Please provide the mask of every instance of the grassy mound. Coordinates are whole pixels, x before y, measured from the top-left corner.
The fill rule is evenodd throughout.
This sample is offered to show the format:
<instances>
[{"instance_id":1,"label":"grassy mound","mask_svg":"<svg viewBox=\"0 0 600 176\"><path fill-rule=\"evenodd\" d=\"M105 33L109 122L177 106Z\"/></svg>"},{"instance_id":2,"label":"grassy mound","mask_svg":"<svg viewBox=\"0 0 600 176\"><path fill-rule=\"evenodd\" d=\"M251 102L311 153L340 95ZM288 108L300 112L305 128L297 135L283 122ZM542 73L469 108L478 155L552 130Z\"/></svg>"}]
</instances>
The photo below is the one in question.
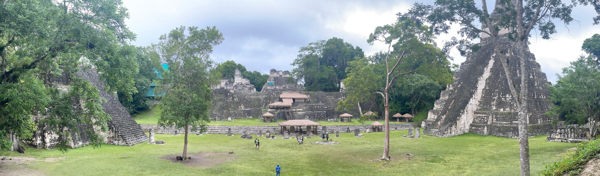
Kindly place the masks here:
<instances>
[{"instance_id":1,"label":"grassy mound","mask_svg":"<svg viewBox=\"0 0 600 176\"><path fill-rule=\"evenodd\" d=\"M576 175L580 173L587 161L600 153L600 139L584 142L577 144L576 149L568 152L563 160L559 161L547 166L545 170L541 173L544 175L561 175L565 174L572 175Z\"/></svg>"}]
</instances>

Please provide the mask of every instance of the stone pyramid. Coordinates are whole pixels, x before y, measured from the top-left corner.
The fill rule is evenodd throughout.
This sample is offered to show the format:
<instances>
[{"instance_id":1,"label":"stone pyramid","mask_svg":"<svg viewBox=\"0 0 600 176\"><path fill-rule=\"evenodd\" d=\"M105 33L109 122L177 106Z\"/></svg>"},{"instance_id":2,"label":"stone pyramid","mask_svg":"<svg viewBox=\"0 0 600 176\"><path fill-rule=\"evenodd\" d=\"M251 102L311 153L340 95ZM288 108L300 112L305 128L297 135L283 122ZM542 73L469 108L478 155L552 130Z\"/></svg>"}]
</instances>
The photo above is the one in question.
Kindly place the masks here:
<instances>
[{"instance_id":1,"label":"stone pyramid","mask_svg":"<svg viewBox=\"0 0 600 176\"><path fill-rule=\"evenodd\" d=\"M454 74L455 82L447 87L447 89L441 92L440 99L435 102L433 109L428 112L427 119L421 123L425 134L443 137L453 136L468 133L476 133L482 135L490 135L514 138L518 137L518 108L515 103L515 97L512 97L501 61L493 58L495 45L500 45L501 53L506 54L509 48L515 46L514 50L517 54L521 48L504 36L499 38L496 44L482 38L482 43L478 44L481 48L467 56L466 61L462 63L459 70ZM528 120L528 134L533 135L546 134L552 129L551 118L543 114L549 110L551 104L547 98L550 93L546 76L541 70L533 54L526 50L525 52L527 57L526 64L529 74L527 82L529 90L528 95L528 109L529 113ZM520 93L520 61L518 57L509 57L508 64L516 91Z\"/></svg>"}]
</instances>

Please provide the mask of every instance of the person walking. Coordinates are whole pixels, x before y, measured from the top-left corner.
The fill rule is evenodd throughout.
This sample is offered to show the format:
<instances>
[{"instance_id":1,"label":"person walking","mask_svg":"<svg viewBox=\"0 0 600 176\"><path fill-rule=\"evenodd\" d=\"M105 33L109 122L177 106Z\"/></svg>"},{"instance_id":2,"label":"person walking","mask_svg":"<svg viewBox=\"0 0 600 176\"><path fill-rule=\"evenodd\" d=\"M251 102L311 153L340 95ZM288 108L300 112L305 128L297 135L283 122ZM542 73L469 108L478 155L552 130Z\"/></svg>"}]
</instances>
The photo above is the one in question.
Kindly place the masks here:
<instances>
[{"instance_id":1,"label":"person walking","mask_svg":"<svg viewBox=\"0 0 600 176\"><path fill-rule=\"evenodd\" d=\"M257 137L254 142L255 142L255 149L257 149L259 145L259 142Z\"/></svg>"},{"instance_id":2,"label":"person walking","mask_svg":"<svg viewBox=\"0 0 600 176\"><path fill-rule=\"evenodd\" d=\"M327 132L326 137L327 140L325 141L329 141L329 134Z\"/></svg>"},{"instance_id":3,"label":"person walking","mask_svg":"<svg viewBox=\"0 0 600 176\"><path fill-rule=\"evenodd\" d=\"M257 139L256 138L257 142L256 144L258 149L260 149L260 141L261 140Z\"/></svg>"},{"instance_id":4,"label":"person walking","mask_svg":"<svg viewBox=\"0 0 600 176\"><path fill-rule=\"evenodd\" d=\"M275 169L276 173L276 176L280 176L281 168L279 164L278 163Z\"/></svg>"}]
</instances>

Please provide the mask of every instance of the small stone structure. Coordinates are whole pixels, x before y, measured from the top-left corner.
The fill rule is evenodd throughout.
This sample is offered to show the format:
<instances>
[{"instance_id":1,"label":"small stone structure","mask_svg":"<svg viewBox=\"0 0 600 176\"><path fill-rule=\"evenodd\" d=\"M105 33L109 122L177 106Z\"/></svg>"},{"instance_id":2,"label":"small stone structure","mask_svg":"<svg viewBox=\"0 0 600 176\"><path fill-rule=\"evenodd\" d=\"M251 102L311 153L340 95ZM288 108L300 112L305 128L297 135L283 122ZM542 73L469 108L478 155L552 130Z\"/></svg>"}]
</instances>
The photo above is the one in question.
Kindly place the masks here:
<instances>
[{"instance_id":1,"label":"small stone structure","mask_svg":"<svg viewBox=\"0 0 600 176\"><path fill-rule=\"evenodd\" d=\"M234 75L234 79L233 80L229 79L222 79L220 83L221 84L219 84L210 88L214 90L217 89L222 89L231 91L236 92L252 93L256 92L256 89L254 85L250 83L250 81L242 76L241 72L236 68Z\"/></svg>"},{"instance_id":2,"label":"small stone structure","mask_svg":"<svg viewBox=\"0 0 600 176\"><path fill-rule=\"evenodd\" d=\"M585 141L587 141L591 138L590 133L590 123L581 126L577 125L564 125L563 122L559 122L556 126L548 136L546 141L556 142L560 142L577 143ZM598 130L598 127L594 128Z\"/></svg>"},{"instance_id":3,"label":"small stone structure","mask_svg":"<svg viewBox=\"0 0 600 176\"><path fill-rule=\"evenodd\" d=\"M149 129L149 144L154 144L154 139L155 141L154 136L154 130L153 129Z\"/></svg>"},{"instance_id":4,"label":"small stone structure","mask_svg":"<svg viewBox=\"0 0 600 176\"><path fill-rule=\"evenodd\" d=\"M338 136L339 138L339 131L337 131L335 133L337 138Z\"/></svg>"},{"instance_id":5,"label":"small stone structure","mask_svg":"<svg viewBox=\"0 0 600 176\"><path fill-rule=\"evenodd\" d=\"M358 136L360 134L360 130L359 129L355 129L354 132L354 136Z\"/></svg>"},{"instance_id":6,"label":"small stone structure","mask_svg":"<svg viewBox=\"0 0 600 176\"><path fill-rule=\"evenodd\" d=\"M270 72L269 78L268 78L266 83L264 84L262 89L261 92L283 91L299 91L303 89L302 86L292 82L287 81L292 78L292 75L288 72L290 71L284 71L273 69L271 69Z\"/></svg>"},{"instance_id":7,"label":"small stone structure","mask_svg":"<svg viewBox=\"0 0 600 176\"><path fill-rule=\"evenodd\" d=\"M416 134L415 138L420 138L420 128L417 127L416 130Z\"/></svg>"},{"instance_id":8,"label":"small stone structure","mask_svg":"<svg viewBox=\"0 0 600 176\"><path fill-rule=\"evenodd\" d=\"M408 136L411 138L413 138L413 129L409 129L408 132Z\"/></svg>"}]
</instances>

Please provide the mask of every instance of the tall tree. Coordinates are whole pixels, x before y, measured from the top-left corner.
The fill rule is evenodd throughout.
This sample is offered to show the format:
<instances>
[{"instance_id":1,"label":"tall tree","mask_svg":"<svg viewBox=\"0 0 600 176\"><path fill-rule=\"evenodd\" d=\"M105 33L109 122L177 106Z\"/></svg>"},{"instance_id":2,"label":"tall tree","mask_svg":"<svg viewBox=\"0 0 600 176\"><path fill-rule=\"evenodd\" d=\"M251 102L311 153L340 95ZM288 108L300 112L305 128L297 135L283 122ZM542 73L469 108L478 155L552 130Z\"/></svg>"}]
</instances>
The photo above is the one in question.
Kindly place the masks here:
<instances>
[{"instance_id":1,"label":"tall tree","mask_svg":"<svg viewBox=\"0 0 600 176\"><path fill-rule=\"evenodd\" d=\"M171 31L167 34L161 35L157 52L163 61L169 64L169 69L159 82L159 92L164 92L165 94L159 105L162 110L161 116L158 123L159 126L175 126L178 128L184 128L185 132L184 146L182 157L187 160L187 150L189 127L191 126L194 131L199 127L203 131L206 125L209 121L209 111L211 104L211 94L210 86L218 82L218 73L212 68L213 62L209 57L214 45L220 44L224 39L221 33L214 27L209 27L200 30L196 27L187 27L182 26Z\"/></svg>"},{"instance_id":2,"label":"tall tree","mask_svg":"<svg viewBox=\"0 0 600 176\"><path fill-rule=\"evenodd\" d=\"M563 76L559 75L559 79L556 84L550 87L551 94L549 99L554 102L549 112L552 116L564 115L568 123L569 122L574 122L580 124L588 123L593 124L600 120L600 66L598 66L595 60L590 56L586 57L582 56L577 61L571 62L570 66L563 69ZM593 138L597 136L597 129L596 125L590 125L590 138Z\"/></svg>"},{"instance_id":3,"label":"tall tree","mask_svg":"<svg viewBox=\"0 0 600 176\"><path fill-rule=\"evenodd\" d=\"M364 57L364 53L360 47L355 47L339 38L334 37L326 41L324 40L311 43L307 46L301 47L298 56L291 65L298 67L293 70L293 73L299 81L303 78L305 89L311 91L339 91L340 81L346 78L346 68L349 62L353 60L356 57Z\"/></svg>"},{"instance_id":4,"label":"tall tree","mask_svg":"<svg viewBox=\"0 0 600 176\"><path fill-rule=\"evenodd\" d=\"M493 43L497 43L500 36L507 32L508 38L514 40L519 46L518 52L511 48L508 55L520 57L521 84L520 93L517 93L507 65L508 58L496 44L494 58L502 63L512 97L519 97L513 101L519 109L519 137L522 175L529 175L529 152L527 132L527 96L528 90L526 82L528 72L526 68L524 51L528 49L528 39L532 30L537 28L543 38L547 39L556 31L553 19L557 19L567 24L572 21L571 12L573 7L577 5L586 5L590 4L596 6L596 12L600 13L600 4L594 0L576 0L572 1L546 0L533 1L513 0L497 0L492 14L488 13L487 1L482 0L480 6L473 1L453 0L436 0L434 6L418 4L408 12L417 17L425 17L424 21L433 24L432 29L436 34L448 32L451 24L456 23L460 24L461 28L458 33L465 38L460 40L455 38L446 44L445 50L457 45L463 55L478 48L470 42L474 39L478 39L481 33L487 35ZM600 23L600 15L594 18L594 24Z\"/></svg>"},{"instance_id":5,"label":"tall tree","mask_svg":"<svg viewBox=\"0 0 600 176\"><path fill-rule=\"evenodd\" d=\"M592 37L585 40L582 46L582 50L589 54L596 59L596 62L599 66L600 64L600 34L594 34Z\"/></svg>"},{"instance_id":6,"label":"tall tree","mask_svg":"<svg viewBox=\"0 0 600 176\"><path fill-rule=\"evenodd\" d=\"M396 84L396 82L401 76L414 73L419 71L427 65L449 65L443 52L432 44L431 34L423 24L404 14L398 14L398 21L392 24L377 27L366 42L372 44L377 41L385 43L389 48L383 54L377 54L369 59L365 58L360 58L349 63L348 72L348 78L344 79L344 84L347 88L349 92L347 98L340 102L338 106L338 110L344 107L351 108L353 103L365 101L369 95L381 95L384 107L385 131L384 149L382 159L389 160L389 126L390 92ZM449 71L449 67L445 68ZM451 76L451 74L445 76Z\"/></svg>"},{"instance_id":7,"label":"tall tree","mask_svg":"<svg viewBox=\"0 0 600 176\"><path fill-rule=\"evenodd\" d=\"M102 100L98 95L98 90L90 84L74 76L83 62L93 66L100 72L108 90L122 92L128 99L136 90L133 83L133 75L137 72L138 66L130 56L134 48L127 44L136 37L127 27L124 22L128 15L120 0L100 0L96 1L76 0L4 0L0 6L0 118L0 133L10 133L22 138L30 137L37 124L31 120L31 116L43 116L39 123L44 124L60 136L57 147L65 151L71 131L80 131L79 124L95 125L106 131L106 122L111 119L102 110L100 104ZM56 77L64 77L73 81L68 90L57 89ZM87 131L92 137L91 143L97 146L103 141L91 131Z\"/></svg>"},{"instance_id":8,"label":"tall tree","mask_svg":"<svg viewBox=\"0 0 600 176\"><path fill-rule=\"evenodd\" d=\"M152 81L157 78L157 74L154 72L156 68L161 68L158 58L149 57L148 53L148 49L144 47L136 47L133 57L139 67L139 72L134 75L135 82L135 86L137 93L131 95L131 99L128 99L126 93L118 92L119 101L128 111L132 115L136 114L142 111L148 110L150 108L148 104L149 99L146 95L150 88Z\"/></svg>"}]
</instances>

